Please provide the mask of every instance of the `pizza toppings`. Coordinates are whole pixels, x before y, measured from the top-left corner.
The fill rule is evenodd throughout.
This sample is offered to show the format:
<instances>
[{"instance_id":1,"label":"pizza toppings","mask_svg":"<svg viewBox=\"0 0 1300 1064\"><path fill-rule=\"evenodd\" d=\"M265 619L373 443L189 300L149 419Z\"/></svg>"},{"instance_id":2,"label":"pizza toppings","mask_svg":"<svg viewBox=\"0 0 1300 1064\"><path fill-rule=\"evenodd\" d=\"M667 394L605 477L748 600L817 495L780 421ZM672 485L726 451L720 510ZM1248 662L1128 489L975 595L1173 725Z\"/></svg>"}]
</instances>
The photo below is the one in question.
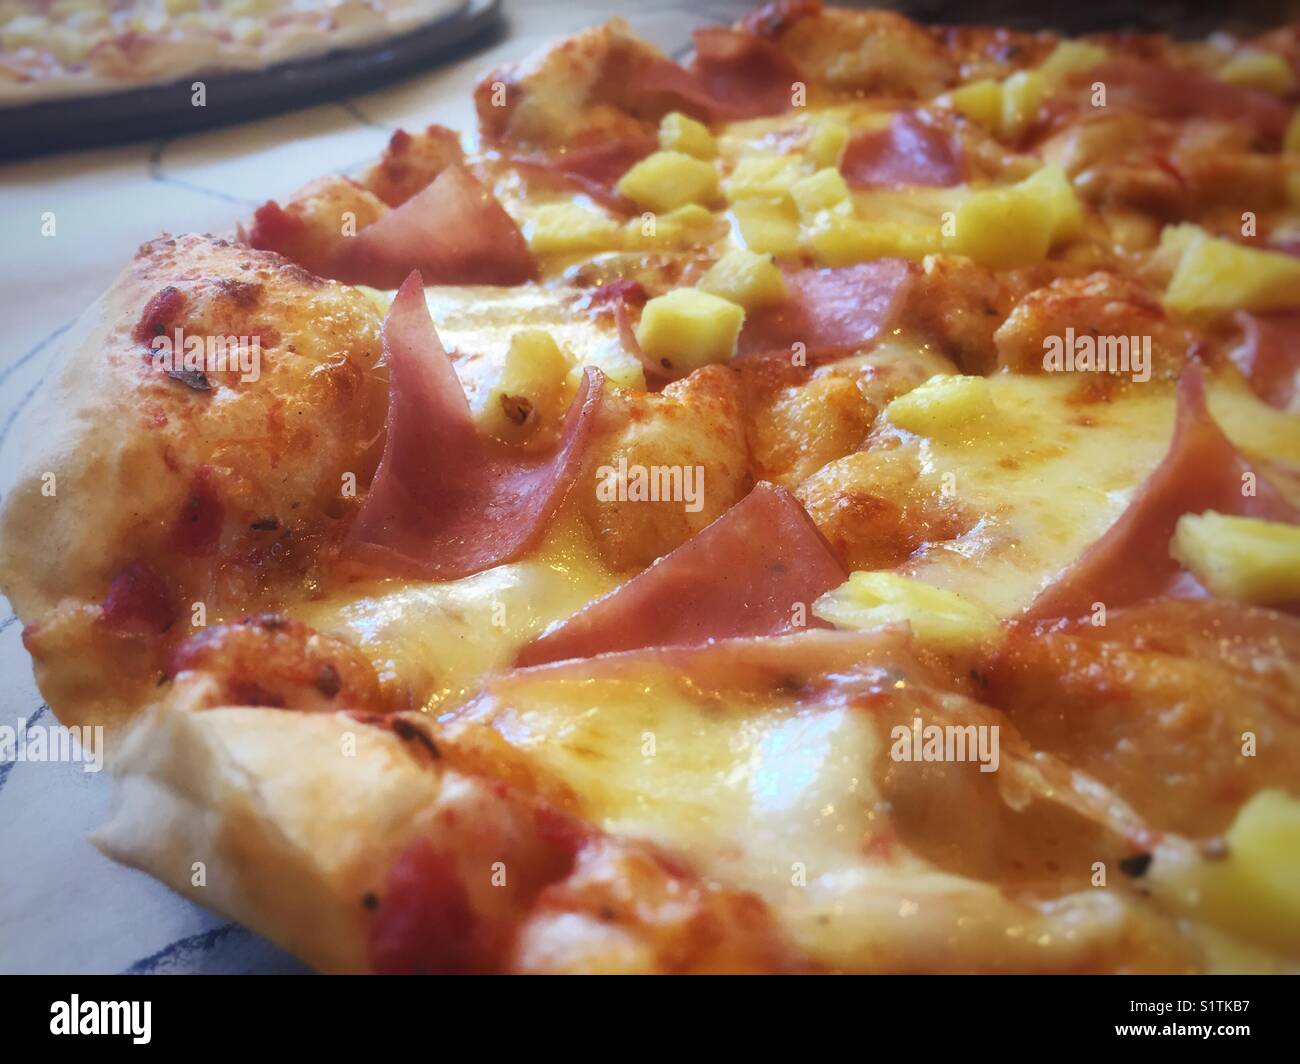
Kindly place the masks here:
<instances>
[{"instance_id":1,"label":"pizza toppings","mask_svg":"<svg viewBox=\"0 0 1300 1064\"><path fill-rule=\"evenodd\" d=\"M1177 422L1169 452L1136 493L1127 510L1103 536L1033 601L1025 613L1026 618L1082 617L1099 601L1109 610L1173 591L1189 581L1169 552L1178 520L1183 514L1213 510L1220 513L1300 523L1300 511L1290 505L1268 481L1244 460L1210 415L1206 403L1200 364L1190 362L1179 380Z\"/></svg>"},{"instance_id":2,"label":"pizza toppings","mask_svg":"<svg viewBox=\"0 0 1300 1064\"><path fill-rule=\"evenodd\" d=\"M128 631L142 628L147 631L164 632L173 624L177 614L171 591L165 581L144 562L135 561L122 568L113 579L102 605L102 618L114 629Z\"/></svg>"},{"instance_id":3,"label":"pizza toppings","mask_svg":"<svg viewBox=\"0 0 1300 1064\"><path fill-rule=\"evenodd\" d=\"M379 900L371 935L371 956L374 973L383 975L412 974L434 975L469 974L482 970L486 959L477 939L477 919L452 857L436 851L426 839L413 841L391 868L384 891Z\"/></svg>"},{"instance_id":4,"label":"pizza toppings","mask_svg":"<svg viewBox=\"0 0 1300 1064\"><path fill-rule=\"evenodd\" d=\"M313 712L329 712L343 709L363 713L383 713L387 709L373 665L354 646L337 637L320 633L303 623L277 614L266 614L200 629L176 646L167 669L175 684L192 691L191 705L209 707L229 705L259 706Z\"/></svg>"},{"instance_id":5,"label":"pizza toppings","mask_svg":"<svg viewBox=\"0 0 1300 1064\"><path fill-rule=\"evenodd\" d=\"M786 490L761 482L748 496L703 531L623 585L548 632L521 651L516 664L529 665L642 647L699 645L713 639L781 633L817 622L809 614L813 599L844 581L845 569L797 501Z\"/></svg>"},{"instance_id":6,"label":"pizza toppings","mask_svg":"<svg viewBox=\"0 0 1300 1064\"><path fill-rule=\"evenodd\" d=\"M719 110L728 112L727 117L745 118L779 113L790 108L795 84L801 80L799 70L774 44L753 32L723 27L710 27L694 32L696 54L693 68L700 85Z\"/></svg>"},{"instance_id":7,"label":"pizza toppings","mask_svg":"<svg viewBox=\"0 0 1300 1064\"><path fill-rule=\"evenodd\" d=\"M846 146L840 169L849 185L860 188L925 186L946 187L960 184L964 177L959 147L952 136L945 133L923 112L909 111L898 112L885 129L861 133L851 139Z\"/></svg>"},{"instance_id":8,"label":"pizza toppings","mask_svg":"<svg viewBox=\"0 0 1300 1064\"><path fill-rule=\"evenodd\" d=\"M432 124L423 133L411 134L399 128L393 135L381 158L366 172L362 183L390 207L396 208L427 187L450 166L463 164L464 156L459 137L454 131L438 124Z\"/></svg>"},{"instance_id":9,"label":"pizza toppings","mask_svg":"<svg viewBox=\"0 0 1300 1064\"><path fill-rule=\"evenodd\" d=\"M854 352L894 328L920 273L915 266L904 260L887 258L834 269L801 268L784 270L789 299L748 316L739 338L740 355L779 350L798 353L800 344L808 362Z\"/></svg>"},{"instance_id":10,"label":"pizza toppings","mask_svg":"<svg viewBox=\"0 0 1300 1064\"><path fill-rule=\"evenodd\" d=\"M588 368L566 417L557 446L547 454L524 453L479 436L461 385L430 319L420 275L414 273L401 285L384 324L384 350L389 372L389 410L383 456L344 547L348 556L383 569L425 579L452 580L517 558L535 542L569 490L583 457L602 396L603 377Z\"/></svg>"},{"instance_id":11,"label":"pizza toppings","mask_svg":"<svg viewBox=\"0 0 1300 1064\"><path fill-rule=\"evenodd\" d=\"M480 183L463 166L454 165L443 171L431 185L342 244L332 275L339 280L381 288L396 288L412 270L419 270L426 283L515 284L530 279L536 271L517 225Z\"/></svg>"},{"instance_id":12,"label":"pizza toppings","mask_svg":"<svg viewBox=\"0 0 1300 1064\"><path fill-rule=\"evenodd\" d=\"M1241 310L1234 316L1242 331L1242 342L1229 353L1229 357L1248 380L1252 389L1262 400L1279 409L1288 409L1297 393L1297 379L1300 375L1300 312L1281 312L1270 314L1256 314Z\"/></svg>"}]
</instances>

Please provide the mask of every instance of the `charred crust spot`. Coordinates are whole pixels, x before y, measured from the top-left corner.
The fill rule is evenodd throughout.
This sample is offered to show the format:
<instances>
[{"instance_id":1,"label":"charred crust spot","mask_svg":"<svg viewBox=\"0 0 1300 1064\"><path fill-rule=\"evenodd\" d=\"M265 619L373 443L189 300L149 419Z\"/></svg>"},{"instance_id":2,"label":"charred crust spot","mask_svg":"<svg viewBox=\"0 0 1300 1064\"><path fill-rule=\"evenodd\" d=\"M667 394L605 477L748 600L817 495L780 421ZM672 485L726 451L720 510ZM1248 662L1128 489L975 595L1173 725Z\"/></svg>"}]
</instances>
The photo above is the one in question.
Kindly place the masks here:
<instances>
[{"instance_id":1,"label":"charred crust spot","mask_svg":"<svg viewBox=\"0 0 1300 1064\"><path fill-rule=\"evenodd\" d=\"M361 899L361 904L363 908L372 911L377 910L379 906L379 898L377 894L373 892L366 892Z\"/></svg>"},{"instance_id":2,"label":"charred crust spot","mask_svg":"<svg viewBox=\"0 0 1300 1064\"><path fill-rule=\"evenodd\" d=\"M1145 875L1152 863L1153 855L1149 852L1143 852L1121 859L1119 863L1120 870L1126 875L1132 878L1139 878Z\"/></svg>"},{"instance_id":3,"label":"charred crust spot","mask_svg":"<svg viewBox=\"0 0 1300 1064\"><path fill-rule=\"evenodd\" d=\"M416 742L423 746L434 759L442 757L440 751L433 739L422 728L408 720L396 716L391 722L393 732L402 740Z\"/></svg>"},{"instance_id":4,"label":"charred crust spot","mask_svg":"<svg viewBox=\"0 0 1300 1064\"><path fill-rule=\"evenodd\" d=\"M517 425L523 425L533 413L533 404L526 397L518 396L512 396L501 394L500 400L503 411L508 420Z\"/></svg>"},{"instance_id":5,"label":"charred crust spot","mask_svg":"<svg viewBox=\"0 0 1300 1064\"><path fill-rule=\"evenodd\" d=\"M250 528L255 531L264 532L279 530L280 526L278 519L273 516L258 518L250 524Z\"/></svg>"},{"instance_id":6,"label":"charred crust spot","mask_svg":"<svg viewBox=\"0 0 1300 1064\"><path fill-rule=\"evenodd\" d=\"M203 371L191 369L173 369L166 370L166 375L170 378L184 384L193 390L201 392L207 392L211 390L212 386L210 381Z\"/></svg>"},{"instance_id":7,"label":"charred crust spot","mask_svg":"<svg viewBox=\"0 0 1300 1064\"><path fill-rule=\"evenodd\" d=\"M327 662L320 669L315 680L315 686L322 694L329 698L335 697L341 689L342 683L337 667L332 663Z\"/></svg>"}]
</instances>

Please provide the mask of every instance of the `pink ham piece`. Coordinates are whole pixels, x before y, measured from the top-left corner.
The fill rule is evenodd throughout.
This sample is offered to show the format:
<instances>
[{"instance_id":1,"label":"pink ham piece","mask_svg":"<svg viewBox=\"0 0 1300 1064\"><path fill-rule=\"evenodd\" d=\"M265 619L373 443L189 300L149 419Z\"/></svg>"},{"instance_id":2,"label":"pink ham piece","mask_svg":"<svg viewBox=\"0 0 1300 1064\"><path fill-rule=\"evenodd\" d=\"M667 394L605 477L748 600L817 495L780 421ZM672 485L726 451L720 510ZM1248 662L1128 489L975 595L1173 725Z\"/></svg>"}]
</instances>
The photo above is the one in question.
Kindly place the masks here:
<instances>
[{"instance_id":1,"label":"pink ham piece","mask_svg":"<svg viewBox=\"0 0 1300 1064\"><path fill-rule=\"evenodd\" d=\"M383 326L383 344L390 376L387 433L381 461L344 546L344 556L389 572L430 580L452 580L519 558L537 539L569 491L587 448L603 391L603 376L589 368L563 424L558 446L548 455L525 454L479 436L461 385L429 317L420 274L411 273L399 290Z\"/></svg>"},{"instance_id":2,"label":"pink ham piece","mask_svg":"<svg viewBox=\"0 0 1300 1064\"><path fill-rule=\"evenodd\" d=\"M1214 117L1248 125L1264 143L1271 146L1279 143L1290 117L1290 108L1281 100L1265 92L1231 85L1200 71L1165 66L1154 62L1131 60L1116 60L1101 65L1090 74L1090 79L1106 85L1108 106L1127 106L1159 118L1181 120L1196 117Z\"/></svg>"},{"instance_id":3,"label":"pink ham piece","mask_svg":"<svg viewBox=\"0 0 1300 1064\"><path fill-rule=\"evenodd\" d=\"M651 131L641 135L630 135L609 138L595 144L563 148L548 155L512 156L508 162L526 176L540 174L582 192L601 205L624 215L635 213L635 205L617 193L615 187L619 179L635 164L657 149L658 139Z\"/></svg>"},{"instance_id":4,"label":"pink ham piece","mask_svg":"<svg viewBox=\"0 0 1300 1064\"><path fill-rule=\"evenodd\" d=\"M1177 420L1170 449L1113 526L1025 610L1026 619L1078 618L1088 614L1094 602L1103 602L1109 611L1164 594L1204 593L1199 584L1170 557L1169 546L1180 516L1212 510L1224 514L1300 523L1300 511L1289 504L1271 484L1242 458L1211 416L1207 408L1201 366L1190 361L1179 379ZM1242 495L1243 476L1254 473L1255 495Z\"/></svg>"},{"instance_id":5,"label":"pink ham piece","mask_svg":"<svg viewBox=\"0 0 1300 1064\"><path fill-rule=\"evenodd\" d=\"M887 258L840 268L823 269L811 268L785 270L785 280L790 297L785 302L750 315L743 326L737 350L740 355L791 349L795 343L804 343L808 362L848 354L894 328L919 275L915 265L903 259Z\"/></svg>"},{"instance_id":6,"label":"pink ham piece","mask_svg":"<svg viewBox=\"0 0 1300 1064\"><path fill-rule=\"evenodd\" d=\"M803 80L795 65L771 42L745 30L711 26L694 32L695 53L693 72L707 99L712 102L716 117L724 119L746 118L777 114L788 110L792 105L794 84Z\"/></svg>"},{"instance_id":7,"label":"pink ham piece","mask_svg":"<svg viewBox=\"0 0 1300 1064\"><path fill-rule=\"evenodd\" d=\"M953 138L913 111L904 111L895 115L887 128L858 134L846 146L841 164L842 175L850 186L862 188L882 187L897 188L913 186L950 187L961 183L963 176L959 147Z\"/></svg>"},{"instance_id":8,"label":"pink ham piece","mask_svg":"<svg viewBox=\"0 0 1300 1064\"><path fill-rule=\"evenodd\" d=\"M1242 343L1229 352L1229 357L1247 379L1252 389L1264 402L1283 410L1288 409L1296 393L1296 380L1300 370L1300 312L1284 312L1260 315L1242 311L1234 317L1242 330Z\"/></svg>"},{"instance_id":9,"label":"pink ham piece","mask_svg":"<svg viewBox=\"0 0 1300 1064\"><path fill-rule=\"evenodd\" d=\"M612 592L599 599L522 649L515 664L523 666L647 647L701 645L713 639L774 635L793 630L796 603L810 610L815 598L846 580L846 570L798 501L786 489L760 482L749 495L691 539Z\"/></svg>"},{"instance_id":10,"label":"pink ham piece","mask_svg":"<svg viewBox=\"0 0 1300 1064\"><path fill-rule=\"evenodd\" d=\"M331 274L336 280L384 289L396 288L411 271L418 270L428 284L518 284L534 278L536 269L519 228L491 194L465 168L455 164L442 172L427 188L345 241Z\"/></svg>"}]
</instances>

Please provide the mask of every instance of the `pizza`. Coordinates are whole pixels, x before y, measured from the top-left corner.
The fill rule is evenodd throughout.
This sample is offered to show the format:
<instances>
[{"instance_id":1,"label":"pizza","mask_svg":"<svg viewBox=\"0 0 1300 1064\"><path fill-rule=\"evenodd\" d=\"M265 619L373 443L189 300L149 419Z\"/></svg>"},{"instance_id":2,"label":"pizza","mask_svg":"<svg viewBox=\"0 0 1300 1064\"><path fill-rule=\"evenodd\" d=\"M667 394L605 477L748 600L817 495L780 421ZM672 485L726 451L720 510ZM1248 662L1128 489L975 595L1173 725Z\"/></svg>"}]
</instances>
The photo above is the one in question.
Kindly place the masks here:
<instances>
[{"instance_id":1,"label":"pizza","mask_svg":"<svg viewBox=\"0 0 1300 1064\"><path fill-rule=\"evenodd\" d=\"M65 338L60 371L14 433L28 448L5 472L0 572L44 696L63 724L105 728L115 799L96 846L257 931L323 972L1277 972L1300 962L1300 125L1295 110L1300 28L1189 43L1137 33L1085 37L919 24L898 15L793 0L696 33L689 63L674 62L615 19L482 77L475 131L399 130L374 164L265 203L226 234L153 238Z\"/></svg>"},{"instance_id":2,"label":"pizza","mask_svg":"<svg viewBox=\"0 0 1300 1064\"><path fill-rule=\"evenodd\" d=\"M258 70L274 64L370 43L423 26L464 6L459 0L3 0L0 4L0 107L22 105L42 100L95 95L158 84L194 75Z\"/></svg>"}]
</instances>

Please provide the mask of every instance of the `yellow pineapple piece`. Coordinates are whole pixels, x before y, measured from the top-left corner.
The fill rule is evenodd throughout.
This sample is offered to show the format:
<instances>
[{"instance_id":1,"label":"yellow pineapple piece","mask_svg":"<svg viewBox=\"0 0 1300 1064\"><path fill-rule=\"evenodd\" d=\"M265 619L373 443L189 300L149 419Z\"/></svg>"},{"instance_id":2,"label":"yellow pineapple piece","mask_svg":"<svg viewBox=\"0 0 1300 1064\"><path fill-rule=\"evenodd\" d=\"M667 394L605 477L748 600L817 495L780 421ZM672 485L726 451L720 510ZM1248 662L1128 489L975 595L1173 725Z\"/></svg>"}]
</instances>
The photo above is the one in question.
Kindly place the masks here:
<instances>
[{"instance_id":1,"label":"yellow pineapple piece","mask_svg":"<svg viewBox=\"0 0 1300 1064\"><path fill-rule=\"evenodd\" d=\"M1164 306L1178 313L1197 317L1213 317L1241 309L1261 312L1300 306L1300 258L1281 252L1245 247L1227 239L1213 237L1194 226L1178 226L1169 238L1174 249L1181 243L1182 250L1164 296ZM1161 252L1165 250L1166 234L1162 234Z\"/></svg>"},{"instance_id":2,"label":"yellow pineapple piece","mask_svg":"<svg viewBox=\"0 0 1300 1064\"><path fill-rule=\"evenodd\" d=\"M774 263L770 254L759 254L743 248L734 248L726 253L706 271L697 284L698 289L720 297L751 311L782 302L787 298L787 291L781 271Z\"/></svg>"},{"instance_id":3,"label":"yellow pineapple piece","mask_svg":"<svg viewBox=\"0 0 1300 1064\"><path fill-rule=\"evenodd\" d=\"M538 254L612 249L619 246L621 239L621 227L606 214L574 203L563 201L543 204L532 209L522 229L530 249Z\"/></svg>"},{"instance_id":4,"label":"yellow pineapple piece","mask_svg":"<svg viewBox=\"0 0 1300 1064\"><path fill-rule=\"evenodd\" d=\"M817 168L838 167L845 147L850 137L850 130L846 123L837 119L829 118L821 118L816 123L805 151L806 156Z\"/></svg>"},{"instance_id":5,"label":"yellow pineapple piece","mask_svg":"<svg viewBox=\"0 0 1300 1064\"><path fill-rule=\"evenodd\" d=\"M828 167L793 182L790 187L790 193L800 215L815 215L818 211L838 209L842 212L853 213L849 189L838 169Z\"/></svg>"},{"instance_id":6,"label":"yellow pineapple piece","mask_svg":"<svg viewBox=\"0 0 1300 1064\"><path fill-rule=\"evenodd\" d=\"M1260 49L1243 51L1235 55L1216 72L1218 79L1229 84L1263 91L1282 96L1292 91L1296 84L1294 72L1284 59L1275 52Z\"/></svg>"},{"instance_id":7,"label":"yellow pineapple piece","mask_svg":"<svg viewBox=\"0 0 1300 1064\"><path fill-rule=\"evenodd\" d=\"M680 288L648 301L636 330L636 338L645 355L671 373L684 374L709 364L728 361L735 352L737 339L746 314L741 307L721 297L696 289Z\"/></svg>"},{"instance_id":8,"label":"yellow pineapple piece","mask_svg":"<svg viewBox=\"0 0 1300 1064\"><path fill-rule=\"evenodd\" d=\"M1235 821L1225 835L1227 858L1199 865L1193 876L1194 897L1199 915L1247 939L1294 953L1300 952L1300 801L1278 788L1258 792L1238 811Z\"/></svg>"},{"instance_id":9,"label":"yellow pineapple piece","mask_svg":"<svg viewBox=\"0 0 1300 1064\"><path fill-rule=\"evenodd\" d=\"M1042 75L1035 71L1021 71L1006 78L1002 85L1002 110L999 128L1004 137L1015 138L1026 128L1036 115L1045 93L1045 85Z\"/></svg>"},{"instance_id":10,"label":"yellow pineapple piece","mask_svg":"<svg viewBox=\"0 0 1300 1064\"><path fill-rule=\"evenodd\" d=\"M745 156L738 160L732 172L723 183L723 190L728 201L732 203L745 200L780 200L789 198L791 185L804 174L799 160L787 156L769 155Z\"/></svg>"},{"instance_id":11,"label":"yellow pineapple piece","mask_svg":"<svg viewBox=\"0 0 1300 1064\"><path fill-rule=\"evenodd\" d=\"M0 28L0 42L5 50L13 51L25 47L40 48L44 46L52 25L47 18L30 14L22 14L10 20Z\"/></svg>"},{"instance_id":12,"label":"yellow pineapple piece","mask_svg":"<svg viewBox=\"0 0 1300 1064\"><path fill-rule=\"evenodd\" d=\"M678 112L672 112L665 116L661 121L658 133L659 147L664 150L683 153L702 160L711 160L717 157L718 151L717 142L706 125Z\"/></svg>"},{"instance_id":13,"label":"yellow pineapple piece","mask_svg":"<svg viewBox=\"0 0 1300 1064\"><path fill-rule=\"evenodd\" d=\"M650 155L633 166L618 182L617 191L641 207L658 212L666 212L688 204L711 204L719 198L719 185L717 172L711 163L674 151L660 151Z\"/></svg>"},{"instance_id":14,"label":"yellow pineapple piece","mask_svg":"<svg viewBox=\"0 0 1300 1064\"><path fill-rule=\"evenodd\" d=\"M986 379L978 376L940 374L932 377L918 387L892 400L885 409L885 415L891 423L907 431L931 438L958 441L985 434L992 428L997 411Z\"/></svg>"},{"instance_id":15,"label":"yellow pineapple piece","mask_svg":"<svg viewBox=\"0 0 1300 1064\"><path fill-rule=\"evenodd\" d=\"M965 255L996 270L1029 265L1042 260L1050 249L1055 221L1055 207L1041 190L1031 190L1028 195L1020 185L973 192L957 207L951 234L943 242L948 250Z\"/></svg>"},{"instance_id":16,"label":"yellow pineapple piece","mask_svg":"<svg viewBox=\"0 0 1300 1064\"><path fill-rule=\"evenodd\" d=\"M1249 603L1270 604L1300 599L1300 527L1285 523L1208 512L1199 515L1185 514L1179 519L1170 548L1171 555L1189 570L1215 595Z\"/></svg>"},{"instance_id":17,"label":"yellow pineapple piece","mask_svg":"<svg viewBox=\"0 0 1300 1064\"><path fill-rule=\"evenodd\" d=\"M547 331L533 329L515 333L499 373L475 413L476 419L483 430L507 442L523 442L543 427L556 425L565 413L571 393L570 378L572 362Z\"/></svg>"},{"instance_id":18,"label":"yellow pineapple piece","mask_svg":"<svg viewBox=\"0 0 1300 1064\"><path fill-rule=\"evenodd\" d=\"M1067 79L1072 73L1083 73L1095 68L1107 59L1108 54L1105 48L1086 42L1070 40L1062 40L1048 57L1037 69L1046 86L1057 86Z\"/></svg>"},{"instance_id":19,"label":"yellow pineapple piece","mask_svg":"<svg viewBox=\"0 0 1300 1064\"><path fill-rule=\"evenodd\" d=\"M942 240L939 225L923 226L897 222L869 221L827 212L816 219L809 233L809 242L822 265L837 267L884 257L901 257L916 261L941 250Z\"/></svg>"},{"instance_id":20,"label":"yellow pineapple piece","mask_svg":"<svg viewBox=\"0 0 1300 1064\"><path fill-rule=\"evenodd\" d=\"M688 247L711 243L725 235L725 223L721 218L699 204L688 204L661 215L652 215L648 218L636 217L625 223L623 230L626 243L634 247Z\"/></svg>"},{"instance_id":21,"label":"yellow pineapple piece","mask_svg":"<svg viewBox=\"0 0 1300 1064\"><path fill-rule=\"evenodd\" d=\"M1041 168L1014 186L1022 191L1042 195L1048 201L1051 217L1051 240L1053 244L1076 237L1083 230L1084 216L1082 207L1072 184L1060 166L1048 165Z\"/></svg>"},{"instance_id":22,"label":"yellow pineapple piece","mask_svg":"<svg viewBox=\"0 0 1300 1064\"><path fill-rule=\"evenodd\" d=\"M946 104L987 129L995 132L1000 129L1003 106L1003 89L1001 83L991 79L979 79L953 90L939 98L939 102Z\"/></svg>"},{"instance_id":23,"label":"yellow pineapple piece","mask_svg":"<svg viewBox=\"0 0 1300 1064\"><path fill-rule=\"evenodd\" d=\"M927 584L915 578L884 571L856 571L843 585L819 597L812 606L814 615L840 628L863 629L907 622L920 644L951 651L971 649L1000 639L1002 629L997 617L981 604L953 592Z\"/></svg>"},{"instance_id":24,"label":"yellow pineapple piece","mask_svg":"<svg viewBox=\"0 0 1300 1064\"><path fill-rule=\"evenodd\" d=\"M732 204L731 213L746 245L752 251L786 257L797 255L801 249L801 237L798 219L792 204L788 203L756 200Z\"/></svg>"}]
</instances>

